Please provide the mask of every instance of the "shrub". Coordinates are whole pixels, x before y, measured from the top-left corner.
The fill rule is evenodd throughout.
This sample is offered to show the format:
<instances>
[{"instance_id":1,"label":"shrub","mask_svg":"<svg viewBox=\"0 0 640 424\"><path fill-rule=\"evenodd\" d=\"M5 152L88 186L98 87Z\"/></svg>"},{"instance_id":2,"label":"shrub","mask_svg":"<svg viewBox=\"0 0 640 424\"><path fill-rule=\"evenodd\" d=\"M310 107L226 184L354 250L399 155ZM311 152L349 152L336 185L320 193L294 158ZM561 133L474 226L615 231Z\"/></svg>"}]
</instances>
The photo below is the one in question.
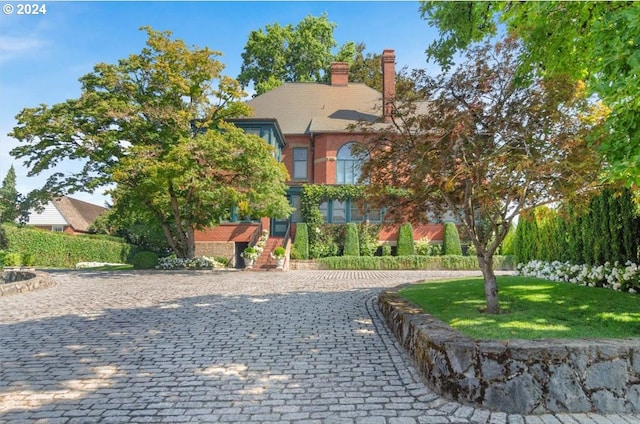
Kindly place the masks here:
<instances>
[{"instance_id":1,"label":"shrub","mask_svg":"<svg viewBox=\"0 0 640 424\"><path fill-rule=\"evenodd\" d=\"M448 222L444 224L444 233L442 251L442 255L462 255L462 251L461 246L460 239L457 227L454 222Z\"/></svg>"},{"instance_id":2,"label":"shrub","mask_svg":"<svg viewBox=\"0 0 640 424\"><path fill-rule=\"evenodd\" d=\"M381 249L381 253L383 257L391 256L392 250L392 249L391 245L387 244L383 244Z\"/></svg>"},{"instance_id":3,"label":"shrub","mask_svg":"<svg viewBox=\"0 0 640 424\"><path fill-rule=\"evenodd\" d=\"M397 256L408 256L414 254L414 247L413 232L412 227L410 223L406 223L401 225L399 230L397 244Z\"/></svg>"},{"instance_id":4,"label":"shrub","mask_svg":"<svg viewBox=\"0 0 640 424\"><path fill-rule=\"evenodd\" d=\"M32 253L27 252L22 254L22 260L21 258L22 264L22 265L27 266L34 266L35 264L35 259Z\"/></svg>"},{"instance_id":5,"label":"shrub","mask_svg":"<svg viewBox=\"0 0 640 424\"><path fill-rule=\"evenodd\" d=\"M2 224L6 233L9 251L30 255L34 266L48 267L73 268L78 262L128 263L137 251L135 246L129 244L116 242L102 238L88 237L81 235L71 235L63 233L57 233L26 227L19 227L14 225Z\"/></svg>"},{"instance_id":6,"label":"shrub","mask_svg":"<svg viewBox=\"0 0 640 424\"><path fill-rule=\"evenodd\" d=\"M132 266L133 264L134 269L153 269L158 265L159 261L157 254L153 252L147 251L143 251L135 255L132 261Z\"/></svg>"},{"instance_id":7,"label":"shrub","mask_svg":"<svg viewBox=\"0 0 640 424\"><path fill-rule=\"evenodd\" d=\"M20 253L14 252L9 252L4 255L3 261L3 265L8 267L17 266L21 266L22 264L22 256Z\"/></svg>"},{"instance_id":8,"label":"shrub","mask_svg":"<svg viewBox=\"0 0 640 424\"><path fill-rule=\"evenodd\" d=\"M308 228L306 223L297 223L296 226L296 233L293 247L296 253L297 259L309 259L309 243Z\"/></svg>"},{"instance_id":9,"label":"shrub","mask_svg":"<svg viewBox=\"0 0 640 424\"><path fill-rule=\"evenodd\" d=\"M278 247L276 247L273 251L273 256L276 258L284 258L285 256L286 251L284 247L280 246Z\"/></svg>"},{"instance_id":10,"label":"shrub","mask_svg":"<svg viewBox=\"0 0 640 424\"><path fill-rule=\"evenodd\" d=\"M428 237L425 237L415 242L415 252L417 255L424 256L429 256L431 253L431 248L430 241Z\"/></svg>"},{"instance_id":11,"label":"shrub","mask_svg":"<svg viewBox=\"0 0 640 424\"><path fill-rule=\"evenodd\" d=\"M360 248L359 243L358 228L355 223L348 223L346 226L346 231L344 247L343 256L360 256Z\"/></svg>"},{"instance_id":12,"label":"shrub","mask_svg":"<svg viewBox=\"0 0 640 424\"><path fill-rule=\"evenodd\" d=\"M435 270L439 269L452 270L479 270L477 257L472 257L455 255L441 256L424 256L412 255L410 256L401 256L393 257L389 256L375 257L351 257L347 256L322 258L317 261L325 267L331 269L368 270ZM513 263L513 257L494 256L494 269L510 269Z\"/></svg>"},{"instance_id":13,"label":"shrub","mask_svg":"<svg viewBox=\"0 0 640 424\"><path fill-rule=\"evenodd\" d=\"M358 231L360 251L360 256L374 256L377 250L378 246L378 234L380 229L380 225L372 225L364 222L358 225Z\"/></svg>"}]
</instances>

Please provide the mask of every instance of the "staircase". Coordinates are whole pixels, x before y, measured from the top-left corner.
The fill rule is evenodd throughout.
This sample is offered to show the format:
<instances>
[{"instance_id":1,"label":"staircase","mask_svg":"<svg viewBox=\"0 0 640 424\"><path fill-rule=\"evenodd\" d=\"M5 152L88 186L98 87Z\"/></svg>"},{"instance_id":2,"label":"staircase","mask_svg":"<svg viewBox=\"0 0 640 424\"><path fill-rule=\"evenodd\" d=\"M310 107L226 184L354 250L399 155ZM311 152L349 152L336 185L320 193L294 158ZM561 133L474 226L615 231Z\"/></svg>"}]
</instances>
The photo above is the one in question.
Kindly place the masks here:
<instances>
[{"instance_id":1,"label":"staircase","mask_svg":"<svg viewBox=\"0 0 640 424\"><path fill-rule=\"evenodd\" d=\"M267 243L261 255L257 259L253 266L252 270L257 271L270 271L276 269L276 259L271 257L271 254L275 248L282 245L284 241L284 237L269 236Z\"/></svg>"}]
</instances>

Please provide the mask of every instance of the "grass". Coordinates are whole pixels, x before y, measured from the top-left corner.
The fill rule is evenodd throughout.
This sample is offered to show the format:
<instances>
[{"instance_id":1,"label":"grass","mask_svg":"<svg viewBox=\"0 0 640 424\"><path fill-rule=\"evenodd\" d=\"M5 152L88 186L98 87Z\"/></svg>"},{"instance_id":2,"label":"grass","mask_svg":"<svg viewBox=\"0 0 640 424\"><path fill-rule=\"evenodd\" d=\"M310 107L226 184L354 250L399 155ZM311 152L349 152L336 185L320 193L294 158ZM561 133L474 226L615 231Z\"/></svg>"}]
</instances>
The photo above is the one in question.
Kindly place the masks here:
<instances>
[{"instance_id":1,"label":"grass","mask_svg":"<svg viewBox=\"0 0 640 424\"><path fill-rule=\"evenodd\" d=\"M573 339L586 338L595 339L640 337L640 295L617 292L609 289L593 288L526 277L500 276L498 282L500 307L503 313L495 316L480 312L486 305L482 278L433 282L411 286L401 290L400 295L420 307L433 316L445 322L462 333L476 339L495 340L520 339Z\"/></svg>"}]
</instances>

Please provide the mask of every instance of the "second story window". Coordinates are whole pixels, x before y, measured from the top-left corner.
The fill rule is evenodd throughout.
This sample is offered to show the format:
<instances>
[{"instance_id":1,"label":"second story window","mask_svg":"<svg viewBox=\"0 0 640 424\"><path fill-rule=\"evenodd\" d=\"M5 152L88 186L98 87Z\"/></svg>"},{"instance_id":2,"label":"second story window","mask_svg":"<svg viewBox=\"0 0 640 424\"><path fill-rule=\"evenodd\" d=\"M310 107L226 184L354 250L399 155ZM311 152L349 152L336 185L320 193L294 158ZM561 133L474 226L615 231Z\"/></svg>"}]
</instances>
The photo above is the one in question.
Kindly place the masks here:
<instances>
[{"instance_id":1,"label":"second story window","mask_svg":"<svg viewBox=\"0 0 640 424\"><path fill-rule=\"evenodd\" d=\"M361 176L362 157L355 155L352 151L352 147L357 143L351 142L344 145L338 150L337 155L336 180L336 184L356 184Z\"/></svg>"},{"instance_id":2,"label":"second story window","mask_svg":"<svg viewBox=\"0 0 640 424\"><path fill-rule=\"evenodd\" d=\"M293 148L293 179L307 179L307 158L308 154L307 152L307 148Z\"/></svg>"}]
</instances>

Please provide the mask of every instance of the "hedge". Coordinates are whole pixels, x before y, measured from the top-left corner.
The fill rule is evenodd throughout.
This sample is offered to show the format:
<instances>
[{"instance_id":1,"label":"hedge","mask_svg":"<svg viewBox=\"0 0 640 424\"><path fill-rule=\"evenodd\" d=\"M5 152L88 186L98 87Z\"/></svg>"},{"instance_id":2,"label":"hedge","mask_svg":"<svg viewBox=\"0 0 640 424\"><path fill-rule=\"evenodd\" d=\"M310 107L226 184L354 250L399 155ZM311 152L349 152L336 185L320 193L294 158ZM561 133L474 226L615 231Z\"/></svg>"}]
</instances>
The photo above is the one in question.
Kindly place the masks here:
<instances>
[{"instance_id":1,"label":"hedge","mask_svg":"<svg viewBox=\"0 0 640 424\"><path fill-rule=\"evenodd\" d=\"M132 245L95 237L86 237L82 235L71 235L63 233L56 233L38 229L3 224L8 244L7 248L8 252L18 253L23 257L32 257L33 266L46 267L73 268L77 262L82 262L130 263L131 258L137 253L137 248Z\"/></svg>"},{"instance_id":2,"label":"hedge","mask_svg":"<svg viewBox=\"0 0 640 424\"><path fill-rule=\"evenodd\" d=\"M477 257L473 257L456 255L434 256L423 256L413 255L409 256L355 257L331 257L316 259L320 265L329 269L338 270L479 270ZM494 256L494 269L512 270L515 264L514 256Z\"/></svg>"}]
</instances>

